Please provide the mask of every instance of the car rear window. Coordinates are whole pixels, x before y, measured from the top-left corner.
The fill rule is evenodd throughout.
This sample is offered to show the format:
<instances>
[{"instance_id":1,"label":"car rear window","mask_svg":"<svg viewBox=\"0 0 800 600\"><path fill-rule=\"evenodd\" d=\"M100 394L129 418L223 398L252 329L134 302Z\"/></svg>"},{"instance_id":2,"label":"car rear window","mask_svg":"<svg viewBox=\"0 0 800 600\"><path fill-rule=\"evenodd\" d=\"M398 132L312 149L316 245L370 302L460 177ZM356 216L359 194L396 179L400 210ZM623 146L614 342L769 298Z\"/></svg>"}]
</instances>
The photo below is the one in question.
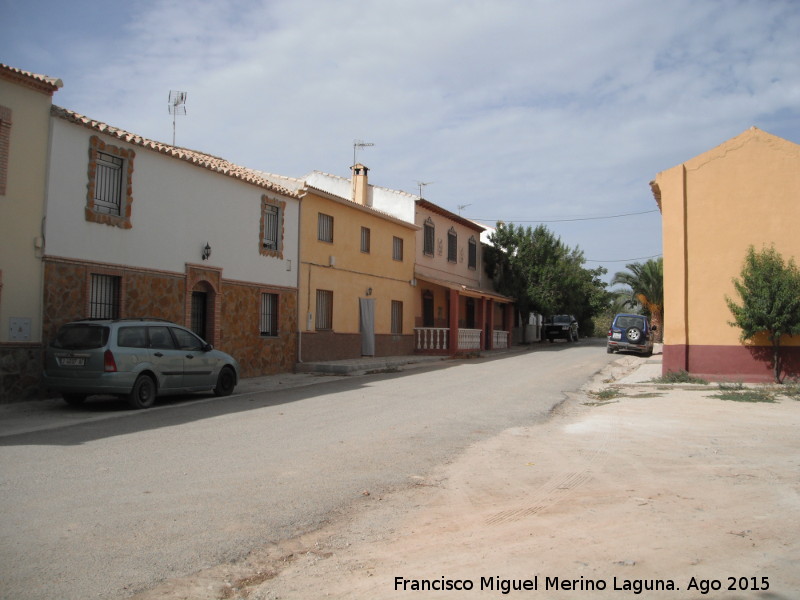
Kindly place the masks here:
<instances>
[{"instance_id":1,"label":"car rear window","mask_svg":"<svg viewBox=\"0 0 800 600\"><path fill-rule=\"evenodd\" d=\"M59 348L72 350L93 349L104 347L107 342L109 334L109 327L105 326L89 324L73 324L63 326L58 332L55 340L53 341L52 346Z\"/></svg>"},{"instance_id":2,"label":"car rear window","mask_svg":"<svg viewBox=\"0 0 800 600\"><path fill-rule=\"evenodd\" d=\"M128 347L143 348L147 347L147 341L146 328L143 326L137 326L133 327L121 327L119 330L117 340L117 345L121 347Z\"/></svg>"},{"instance_id":3,"label":"car rear window","mask_svg":"<svg viewBox=\"0 0 800 600\"><path fill-rule=\"evenodd\" d=\"M626 329L632 327L636 327L640 329L644 329L644 320L642 317L628 316L621 316L617 318L616 326L620 328Z\"/></svg>"}]
</instances>

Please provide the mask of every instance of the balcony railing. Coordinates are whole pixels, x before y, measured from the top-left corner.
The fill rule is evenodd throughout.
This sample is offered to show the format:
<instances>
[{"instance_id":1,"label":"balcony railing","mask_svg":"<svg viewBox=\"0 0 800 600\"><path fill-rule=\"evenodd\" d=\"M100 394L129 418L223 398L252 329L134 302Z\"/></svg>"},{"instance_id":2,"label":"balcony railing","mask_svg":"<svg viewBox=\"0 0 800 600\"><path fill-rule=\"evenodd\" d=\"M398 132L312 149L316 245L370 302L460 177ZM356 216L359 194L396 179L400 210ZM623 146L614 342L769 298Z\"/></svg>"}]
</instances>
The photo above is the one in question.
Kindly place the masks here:
<instances>
[{"instance_id":1,"label":"balcony railing","mask_svg":"<svg viewBox=\"0 0 800 600\"><path fill-rule=\"evenodd\" d=\"M441 328L425 327L414 329L415 335L415 350L423 352L440 352L444 353L448 351L449 328ZM481 350L481 337L482 331L478 329L458 329L458 351L464 351ZM493 331L493 349L505 349L509 347L509 331Z\"/></svg>"},{"instance_id":2,"label":"balcony railing","mask_svg":"<svg viewBox=\"0 0 800 600\"><path fill-rule=\"evenodd\" d=\"M458 350L481 350L481 329L459 329L458 331Z\"/></svg>"},{"instance_id":3,"label":"balcony railing","mask_svg":"<svg viewBox=\"0 0 800 600\"><path fill-rule=\"evenodd\" d=\"M415 336L416 340L415 349L418 351L446 351L448 347L449 328L415 328Z\"/></svg>"},{"instance_id":4,"label":"balcony railing","mask_svg":"<svg viewBox=\"0 0 800 600\"><path fill-rule=\"evenodd\" d=\"M498 330L493 331L493 342L492 349L505 349L509 347L508 338L509 340L509 332Z\"/></svg>"}]
</instances>

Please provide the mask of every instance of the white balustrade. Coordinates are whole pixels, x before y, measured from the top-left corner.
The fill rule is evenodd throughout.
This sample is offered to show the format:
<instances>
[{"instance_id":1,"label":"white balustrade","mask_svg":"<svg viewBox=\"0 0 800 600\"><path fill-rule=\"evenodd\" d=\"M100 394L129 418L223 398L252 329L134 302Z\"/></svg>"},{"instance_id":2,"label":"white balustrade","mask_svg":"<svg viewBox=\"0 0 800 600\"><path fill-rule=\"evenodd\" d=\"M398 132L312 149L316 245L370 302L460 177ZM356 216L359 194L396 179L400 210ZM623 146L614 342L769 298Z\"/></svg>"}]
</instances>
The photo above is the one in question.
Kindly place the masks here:
<instances>
[{"instance_id":1,"label":"white balustrade","mask_svg":"<svg viewBox=\"0 0 800 600\"><path fill-rule=\"evenodd\" d=\"M428 350L439 351L448 349L449 328L435 328L428 327L424 328L415 328L416 346L416 350L421 351Z\"/></svg>"},{"instance_id":2,"label":"white balustrade","mask_svg":"<svg viewBox=\"0 0 800 600\"><path fill-rule=\"evenodd\" d=\"M481 350L481 329L458 329L458 350Z\"/></svg>"},{"instance_id":3,"label":"white balustrade","mask_svg":"<svg viewBox=\"0 0 800 600\"><path fill-rule=\"evenodd\" d=\"M505 331L497 330L493 332L493 344L492 348L497 349L505 349L509 347L508 340L509 332Z\"/></svg>"}]
</instances>

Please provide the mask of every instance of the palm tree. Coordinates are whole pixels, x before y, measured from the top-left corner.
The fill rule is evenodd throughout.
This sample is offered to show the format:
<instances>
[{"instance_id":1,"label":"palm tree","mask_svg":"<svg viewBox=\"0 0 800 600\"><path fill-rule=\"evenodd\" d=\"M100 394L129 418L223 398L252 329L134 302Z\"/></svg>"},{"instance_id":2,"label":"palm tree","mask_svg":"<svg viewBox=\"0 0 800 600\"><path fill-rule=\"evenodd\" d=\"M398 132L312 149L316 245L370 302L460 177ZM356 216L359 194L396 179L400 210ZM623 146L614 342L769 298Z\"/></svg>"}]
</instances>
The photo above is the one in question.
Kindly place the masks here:
<instances>
[{"instance_id":1,"label":"palm tree","mask_svg":"<svg viewBox=\"0 0 800 600\"><path fill-rule=\"evenodd\" d=\"M612 285L626 285L629 289L620 291L619 295L625 305L632 308L641 308L648 314L653 325L658 328L656 332L657 341L663 340L663 258L649 260L644 263L634 263L625 265L628 271L617 272L612 279Z\"/></svg>"}]
</instances>

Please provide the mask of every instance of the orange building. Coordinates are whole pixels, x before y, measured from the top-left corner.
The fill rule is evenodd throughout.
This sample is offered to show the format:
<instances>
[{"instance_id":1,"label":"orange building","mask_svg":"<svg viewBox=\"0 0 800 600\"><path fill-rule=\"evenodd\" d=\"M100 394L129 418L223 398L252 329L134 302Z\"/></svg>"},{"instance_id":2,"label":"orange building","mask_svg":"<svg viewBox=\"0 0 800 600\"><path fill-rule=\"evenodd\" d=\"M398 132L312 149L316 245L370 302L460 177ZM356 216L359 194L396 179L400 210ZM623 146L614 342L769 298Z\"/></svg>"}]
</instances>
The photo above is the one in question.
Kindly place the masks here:
<instances>
[{"instance_id":1,"label":"orange building","mask_svg":"<svg viewBox=\"0 0 800 600\"><path fill-rule=\"evenodd\" d=\"M657 175L650 185L662 214L664 268L664 336L663 373L683 370L715 380L768 381L772 379L769 359L764 358L763 347L770 345L765 337L744 345L739 339L741 330L729 324L733 316L726 303L726 296L740 304L740 299L733 285L733 278L739 278L748 247L752 245L757 250L773 245L784 258L800 259L800 235L792 228L800 222L800 146L753 127L715 148ZM787 336L782 340L785 351L785 366L789 375L800 375L800 339Z\"/></svg>"}]
</instances>

